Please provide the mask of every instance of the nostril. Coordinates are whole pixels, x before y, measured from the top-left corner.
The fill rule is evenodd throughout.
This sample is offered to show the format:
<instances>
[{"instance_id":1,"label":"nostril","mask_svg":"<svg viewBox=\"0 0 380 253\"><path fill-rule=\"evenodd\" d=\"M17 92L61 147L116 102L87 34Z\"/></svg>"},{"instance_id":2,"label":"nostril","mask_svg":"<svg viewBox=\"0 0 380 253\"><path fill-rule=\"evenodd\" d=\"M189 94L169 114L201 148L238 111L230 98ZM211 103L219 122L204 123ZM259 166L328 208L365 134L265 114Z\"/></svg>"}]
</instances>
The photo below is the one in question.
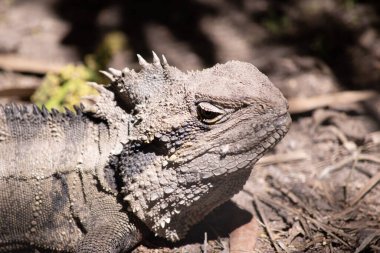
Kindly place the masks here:
<instances>
[{"instance_id":1,"label":"nostril","mask_svg":"<svg viewBox=\"0 0 380 253\"><path fill-rule=\"evenodd\" d=\"M285 112L287 113L285 113L281 115L275 120L274 124L277 126L282 126L284 125L289 126L291 122L291 118L289 114L289 113Z\"/></svg>"}]
</instances>

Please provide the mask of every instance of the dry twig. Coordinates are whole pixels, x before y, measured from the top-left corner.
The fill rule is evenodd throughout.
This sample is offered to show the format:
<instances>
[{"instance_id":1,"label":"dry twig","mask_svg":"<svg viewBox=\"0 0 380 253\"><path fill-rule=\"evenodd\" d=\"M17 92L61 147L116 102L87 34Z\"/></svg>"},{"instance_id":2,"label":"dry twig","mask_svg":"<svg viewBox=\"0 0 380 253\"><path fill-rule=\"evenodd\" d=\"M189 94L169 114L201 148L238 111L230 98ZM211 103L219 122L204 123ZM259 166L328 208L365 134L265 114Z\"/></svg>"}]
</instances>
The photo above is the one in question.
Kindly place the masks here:
<instances>
[{"instance_id":1,"label":"dry twig","mask_svg":"<svg viewBox=\"0 0 380 253\"><path fill-rule=\"evenodd\" d=\"M350 201L350 206L353 206L357 204L378 182L379 184L380 178L380 172L376 174L365 184L365 185L360 191L357 195L357 196L352 199L352 201Z\"/></svg>"},{"instance_id":2,"label":"dry twig","mask_svg":"<svg viewBox=\"0 0 380 253\"><path fill-rule=\"evenodd\" d=\"M260 216L265 226L265 228L272 243L275 248L276 252L282 252L281 248L280 248L275 239L271 229L270 228L269 222L266 217L265 213L262 209L262 204L260 200L255 196L253 196L257 209L258 213Z\"/></svg>"},{"instance_id":3,"label":"dry twig","mask_svg":"<svg viewBox=\"0 0 380 253\"><path fill-rule=\"evenodd\" d=\"M297 210L287 206L282 203L277 202L277 201L270 198L269 197L261 196L260 199L264 202L275 208L275 209L284 210L291 213L296 216L303 217L310 222L321 229L332 237L339 241L344 245L348 247L351 247L346 241L339 237L340 236L344 238L346 238L350 240L355 240L353 237L336 228L329 225L323 223Z\"/></svg>"},{"instance_id":4,"label":"dry twig","mask_svg":"<svg viewBox=\"0 0 380 253\"><path fill-rule=\"evenodd\" d=\"M373 232L366 237L362 242L358 248L356 248L355 253L358 253L364 250L376 237L380 237L380 231L377 230Z\"/></svg>"},{"instance_id":5,"label":"dry twig","mask_svg":"<svg viewBox=\"0 0 380 253\"><path fill-rule=\"evenodd\" d=\"M343 159L335 164L330 166L328 166L320 173L319 177L320 179L325 177L326 176L330 173L334 171L338 170L351 163L357 161L369 161L380 164L380 159L372 155L358 153L356 152L350 156L344 159Z\"/></svg>"},{"instance_id":6,"label":"dry twig","mask_svg":"<svg viewBox=\"0 0 380 253\"><path fill-rule=\"evenodd\" d=\"M203 253L207 253L208 240L207 237L207 232L205 232L204 235L203 251Z\"/></svg>"},{"instance_id":7,"label":"dry twig","mask_svg":"<svg viewBox=\"0 0 380 253\"><path fill-rule=\"evenodd\" d=\"M330 105L343 104L348 104L361 101L367 100L378 96L377 92L370 90L366 91L345 91L336 93L310 97L302 98L295 98L289 99L289 111L292 113L301 113L313 110L318 108L325 107Z\"/></svg>"},{"instance_id":8,"label":"dry twig","mask_svg":"<svg viewBox=\"0 0 380 253\"><path fill-rule=\"evenodd\" d=\"M59 72L63 65L55 63L46 62L40 61L33 59L28 59L15 55L10 54L4 55L0 55L0 68L5 70L18 72L22 72L40 74L45 74L48 72Z\"/></svg>"},{"instance_id":9,"label":"dry twig","mask_svg":"<svg viewBox=\"0 0 380 253\"><path fill-rule=\"evenodd\" d=\"M304 151L303 150L299 150L297 151L296 151L284 154L281 154L267 155L261 158L256 164L257 165L264 166L272 164L275 164L288 162L292 162L296 161L309 159L309 158L308 154Z\"/></svg>"}]
</instances>

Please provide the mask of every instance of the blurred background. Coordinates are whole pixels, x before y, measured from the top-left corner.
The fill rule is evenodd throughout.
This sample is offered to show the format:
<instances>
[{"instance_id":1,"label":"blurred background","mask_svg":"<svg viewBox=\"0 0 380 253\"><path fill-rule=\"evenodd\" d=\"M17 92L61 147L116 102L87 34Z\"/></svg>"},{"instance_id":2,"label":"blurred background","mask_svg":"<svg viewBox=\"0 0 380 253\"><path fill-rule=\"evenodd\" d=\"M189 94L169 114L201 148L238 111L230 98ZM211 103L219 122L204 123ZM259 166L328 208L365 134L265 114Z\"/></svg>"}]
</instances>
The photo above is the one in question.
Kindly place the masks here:
<instances>
[{"instance_id":1,"label":"blurred background","mask_svg":"<svg viewBox=\"0 0 380 253\"><path fill-rule=\"evenodd\" d=\"M233 59L251 62L270 77L273 82L280 87L287 96L304 96L327 93L341 89L363 89L379 87L380 75L380 51L379 22L380 3L375 0L231 0L204 0L162 1L144 0L140 1L66 0L1 0L0 5L0 70L0 96L14 96L26 99L38 87L46 73L69 72L59 79L65 79L74 72L80 72L81 78L99 80L97 70L109 67L120 68L129 67L138 68L136 61L136 52L150 60L152 49L159 54L164 54L171 64L183 70L201 69Z\"/></svg>"},{"instance_id":2,"label":"blurred background","mask_svg":"<svg viewBox=\"0 0 380 253\"><path fill-rule=\"evenodd\" d=\"M176 246L188 252L205 252L204 227L209 231L209 249L219 252L227 248L248 252L380 252L380 159L380 100L377 92L380 87L380 0L168 0L164 1L144 0L133 1L101 0L0 0L0 103L16 102L32 102L58 108L78 103L81 96L95 93L84 84L88 81L107 82L97 71L111 67L121 69L125 67L139 69L136 56L137 52L151 62L153 49L159 55L164 54L170 64L182 70L198 70L231 60L249 61L267 75L289 100L293 121L292 128L286 138L256 168L244 190L233 198L234 208L225 205L217 210L191 234L193 239L176 245L164 244L168 253ZM161 242L156 242L138 248L135 252L150 252L149 248L162 247ZM235 224L227 229L217 227L231 222ZM241 215L240 206L252 216ZM234 220L240 216L245 218L244 222Z\"/></svg>"}]
</instances>

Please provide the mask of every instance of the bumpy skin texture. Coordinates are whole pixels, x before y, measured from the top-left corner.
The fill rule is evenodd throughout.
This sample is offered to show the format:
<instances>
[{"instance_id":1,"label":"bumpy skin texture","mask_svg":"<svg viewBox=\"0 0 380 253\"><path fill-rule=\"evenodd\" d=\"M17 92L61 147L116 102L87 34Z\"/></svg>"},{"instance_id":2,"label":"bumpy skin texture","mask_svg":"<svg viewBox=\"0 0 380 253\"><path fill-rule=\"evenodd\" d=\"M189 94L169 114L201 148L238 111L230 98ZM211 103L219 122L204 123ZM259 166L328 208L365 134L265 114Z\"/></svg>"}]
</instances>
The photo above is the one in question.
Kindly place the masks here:
<instances>
[{"instance_id":1,"label":"bumpy skin texture","mask_svg":"<svg viewBox=\"0 0 380 253\"><path fill-rule=\"evenodd\" d=\"M241 189L248 177L255 162L285 135L291 122L287 109L287 102L280 92L268 79L251 64L234 61L201 71L184 73L168 65L164 57L162 61L154 54L153 63L149 64L139 56L139 60L142 70L138 73L128 69L104 72L112 81L107 88L96 84L90 84L99 91L100 96L87 99L88 105L74 113L69 112L63 113L30 107L20 108L9 105L0 108L0 253L31 248L71 252L119 252L130 249L140 241L142 236L142 226L147 227L157 235L173 241L183 238L190 226L199 221L215 207L226 201Z\"/></svg>"}]
</instances>

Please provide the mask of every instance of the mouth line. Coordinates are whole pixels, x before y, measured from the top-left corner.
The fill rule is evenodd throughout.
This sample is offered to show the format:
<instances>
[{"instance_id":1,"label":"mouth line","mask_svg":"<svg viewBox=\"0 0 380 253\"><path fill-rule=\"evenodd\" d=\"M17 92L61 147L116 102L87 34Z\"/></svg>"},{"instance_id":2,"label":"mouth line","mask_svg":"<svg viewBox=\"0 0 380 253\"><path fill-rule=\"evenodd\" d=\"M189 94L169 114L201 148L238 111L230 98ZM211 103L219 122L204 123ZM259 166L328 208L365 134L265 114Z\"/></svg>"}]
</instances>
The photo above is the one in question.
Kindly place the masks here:
<instances>
[{"instance_id":1,"label":"mouth line","mask_svg":"<svg viewBox=\"0 0 380 253\"><path fill-rule=\"evenodd\" d=\"M232 154L231 153L225 156L221 156L221 159L231 159L231 163L235 164L235 166L231 167L228 166L218 167L209 172L213 174L213 175L218 176L222 176L227 174L231 175L233 173L239 173L247 170L252 170L254 165L270 150L283 138L286 133L280 129L276 129L258 143L248 150L246 150ZM243 156L246 159L240 160ZM234 158L233 156L239 157L241 158ZM228 158L228 155L232 157Z\"/></svg>"},{"instance_id":2,"label":"mouth line","mask_svg":"<svg viewBox=\"0 0 380 253\"><path fill-rule=\"evenodd\" d=\"M286 134L288 132L291 121L291 119L288 113L284 113L276 118L275 120L270 121L263 124L259 124L254 127L253 128L251 133L246 135L244 138L239 138L239 140L235 140L232 142L223 144L218 147L214 147L215 153L219 153L223 156L240 154L250 152L257 149L264 149L263 151L270 149L278 143ZM238 146L240 142L250 138L255 138L257 142L254 146L248 147L245 145L240 146L240 148L235 148L235 150L230 150L234 145Z\"/></svg>"},{"instance_id":3,"label":"mouth line","mask_svg":"<svg viewBox=\"0 0 380 253\"><path fill-rule=\"evenodd\" d=\"M243 151L244 152L237 153L237 155L246 155L250 156L250 158L244 161L239 164L235 168L228 170L227 169L227 173L231 173L236 172L242 170L250 169L251 170L256 163L270 150L284 137L286 133L283 130L277 129L270 134L265 138L261 140L258 144L252 147L251 149Z\"/></svg>"},{"instance_id":4,"label":"mouth line","mask_svg":"<svg viewBox=\"0 0 380 253\"><path fill-rule=\"evenodd\" d=\"M242 145L239 147L232 147L235 145L239 146L239 141L244 140L244 139L235 140L235 141L218 145L201 150L197 155L187 156L180 155L180 159L175 161L171 161L172 164L185 164L196 158L206 154L211 153L215 155L220 155L221 159L223 159L228 156L233 156L237 155L253 153L256 151L256 156L251 159L250 163L255 160L256 161L262 157L266 152L274 147L286 134L288 132L291 121L289 113L284 113L284 114L277 116L276 119L264 123L260 125L259 124L252 128L252 134L245 136L245 138L256 138L257 142L253 146L247 147L243 147L247 145ZM233 148L234 150L230 149Z\"/></svg>"},{"instance_id":5,"label":"mouth line","mask_svg":"<svg viewBox=\"0 0 380 253\"><path fill-rule=\"evenodd\" d=\"M250 149L241 153L248 153L254 151L258 151L259 149L258 155L257 153L258 156L265 153L269 150L271 149L285 136L286 132L279 128L272 131L266 136L262 139L255 145Z\"/></svg>"},{"instance_id":6,"label":"mouth line","mask_svg":"<svg viewBox=\"0 0 380 253\"><path fill-rule=\"evenodd\" d=\"M290 112L286 112L286 113L279 115L275 121L274 119L274 124L279 127L284 126L286 126L288 130L292 121L289 113Z\"/></svg>"}]
</instances>

